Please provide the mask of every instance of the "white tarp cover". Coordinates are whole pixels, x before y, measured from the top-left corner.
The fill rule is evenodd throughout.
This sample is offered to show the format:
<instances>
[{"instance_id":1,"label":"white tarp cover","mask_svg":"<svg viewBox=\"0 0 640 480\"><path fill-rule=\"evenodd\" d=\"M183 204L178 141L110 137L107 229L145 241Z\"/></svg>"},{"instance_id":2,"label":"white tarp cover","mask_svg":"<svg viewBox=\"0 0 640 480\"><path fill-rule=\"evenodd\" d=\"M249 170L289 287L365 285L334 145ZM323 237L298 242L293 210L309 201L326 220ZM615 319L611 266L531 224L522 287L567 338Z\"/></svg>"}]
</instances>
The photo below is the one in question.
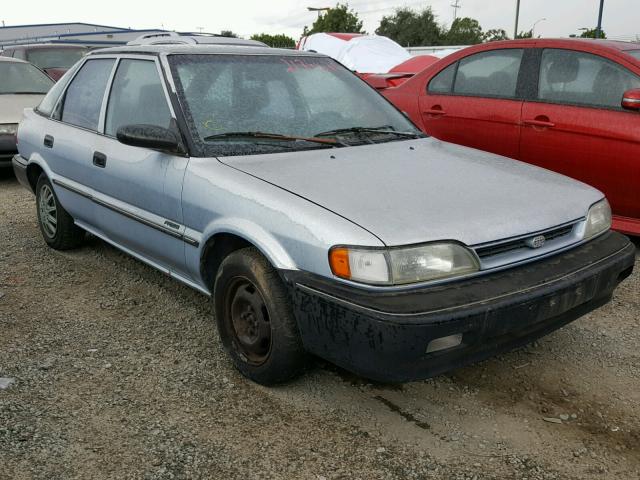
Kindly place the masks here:
<instances>
[{"instance_id":1,"label":"white tarp cover","mask_svg":"<svg viewBox=\"0 0 640 480\"><path fill-rule=\"evenodd\" d=\"M357 36L347 41L326 33L319 33L305 37L298 48L305 50L311 50L328 55L340 62L348 68L361 73L386 73L395 66L412 57L402 46L386 37L380 36Z\"/></svg>"}]
</instances>

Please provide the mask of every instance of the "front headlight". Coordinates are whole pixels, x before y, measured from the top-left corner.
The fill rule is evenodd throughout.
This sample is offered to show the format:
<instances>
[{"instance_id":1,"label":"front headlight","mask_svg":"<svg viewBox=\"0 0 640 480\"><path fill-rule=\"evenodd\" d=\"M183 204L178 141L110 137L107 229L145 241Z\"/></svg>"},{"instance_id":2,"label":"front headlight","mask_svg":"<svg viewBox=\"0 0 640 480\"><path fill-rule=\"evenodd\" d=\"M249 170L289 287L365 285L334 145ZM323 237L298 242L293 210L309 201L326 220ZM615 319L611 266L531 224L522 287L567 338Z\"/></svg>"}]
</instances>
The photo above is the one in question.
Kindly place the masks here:
<instances>
[{"instance_id":1,"label":"front headlight","mask_svg":"<svg viewBox=\"0 0 640 480\"><path fill-rule=\"evenodd\" d=\"M14 135L17 133L18 125L19 124L13 123L11 124L0 124L0 134L3 134Z\"/></svg>"},{"instance_id":2,"label":"front headlight","mask_svg":"<svg viewBox=\"0 0 640 480\"><path fill-rule=\"evenodd\" d=\"M583 239L588 239L610 229L612 221L612 215L610 206L607 200L604 199L591 206L588 213L586 223Z\"/></svg>"},{"instance_id":3,"label":"front headlight","mask_svg":"<svg viewBox=\"0 0 640 480\"><path fill-rule=\"evenodd\" d=\"M382 285L398 285L422 282L467 274L479 270L479 264L476 257L470 250L459 244L453 243L434 243L418 246L386 248L336 247L330 249L329 258L331 269L336 276L357 282Z\"/></svg>"}]
</instances>

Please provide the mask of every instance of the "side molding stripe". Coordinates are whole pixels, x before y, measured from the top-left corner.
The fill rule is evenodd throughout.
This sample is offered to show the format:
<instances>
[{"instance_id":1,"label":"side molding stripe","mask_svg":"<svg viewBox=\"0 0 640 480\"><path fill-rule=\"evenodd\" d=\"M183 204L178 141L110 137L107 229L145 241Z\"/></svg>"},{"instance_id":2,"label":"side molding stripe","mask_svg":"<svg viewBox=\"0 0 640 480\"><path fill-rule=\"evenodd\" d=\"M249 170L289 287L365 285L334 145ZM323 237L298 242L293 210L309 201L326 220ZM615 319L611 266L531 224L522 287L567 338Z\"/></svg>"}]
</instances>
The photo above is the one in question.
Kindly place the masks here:
<instances>
[{"instance_id":1,"label":"side molding stripe","mask_svg":"<svg viewBox=\"0 0 640 480\"><path fill-rule=\"evenodd\" d=\"M199 247L199 242L192 238L184 235L161 224L156 223L134 214L105 201L96 198L88 193L57 179L53 179L53 183L65 189L88 199L97 204L147 226L161 232L173 237L184 241L188 244L195 247ZM180 226L174 222L167 220L164 223L176 228L180 228Z\"/></svg>"}]
</instances>

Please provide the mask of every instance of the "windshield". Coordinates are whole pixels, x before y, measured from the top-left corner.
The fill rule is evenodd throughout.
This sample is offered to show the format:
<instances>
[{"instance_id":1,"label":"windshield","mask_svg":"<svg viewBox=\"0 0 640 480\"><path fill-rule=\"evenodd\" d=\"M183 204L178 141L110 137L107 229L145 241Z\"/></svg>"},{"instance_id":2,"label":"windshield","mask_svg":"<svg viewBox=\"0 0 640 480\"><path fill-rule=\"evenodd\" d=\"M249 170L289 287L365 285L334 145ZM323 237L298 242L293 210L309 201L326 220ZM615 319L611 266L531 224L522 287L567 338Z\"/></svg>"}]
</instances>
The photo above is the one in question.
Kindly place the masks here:
<instances>
[{"instance_id":1,"label":"windshield","mask_svg":"<svg viewBox=\"0 0 640 480\"><path fill-rule=\"evenodd\" d=\"M627 53L636 58L636 59L640 59L640 50L633 50L625 52Z\"/></svg>"},{"instance_id":2,"label":"windshield","mask_svg":"<svg viewBox=\"0 0 640 480\"><path fill-rule=\"evenodd\" d=\"M267 153L282 150L313 148L336 148L341 146L401 140L422 135L408 119L348 70L329 58L277 55L172 55L170 60L178 91L185 106L192 134L208 156ZM319 136L324 139L335 138L335 142L317 142ZM287 137L275 139L275 134ZM256 134L274 134L270 137Z\"/></svg>"},{"instance_id":3,"label":"windshield","mask_svg":"<svg viewBox=\"0 0 640 480\"><path fill-rule=\"evenodd\" d=\"M27 60L42 69L57 68L67 69L71 67L87 53L88 49L84 47L74 47L72 48L67 47L63 48L46 48L27 50Z\"/></svg>"},{"instance_id":4,"label":"windshield","mask_svg":"<svg viewBox=\"0 0 640 480\"><path fill-rule=\"evenodd\" d=\"M32 65L27 63L17 62L0 62L0 94L46 94L54 82L42 72Z\"/></svg>"}]
</instances>

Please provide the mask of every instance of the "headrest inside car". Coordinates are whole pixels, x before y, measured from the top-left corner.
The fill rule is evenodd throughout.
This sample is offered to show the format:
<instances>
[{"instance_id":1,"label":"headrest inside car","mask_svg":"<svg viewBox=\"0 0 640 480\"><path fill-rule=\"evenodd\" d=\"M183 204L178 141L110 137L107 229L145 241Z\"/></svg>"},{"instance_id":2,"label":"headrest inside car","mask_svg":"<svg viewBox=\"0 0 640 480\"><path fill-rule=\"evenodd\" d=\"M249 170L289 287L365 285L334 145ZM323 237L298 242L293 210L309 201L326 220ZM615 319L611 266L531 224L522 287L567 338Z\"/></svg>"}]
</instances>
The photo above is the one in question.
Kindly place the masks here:
<instances>
[{"instance_id":1,"label":"headrest inside car","mask_svg":"<svg viewBox=\"0 0 640 480\"><path fill-rule=\"evenodd\" d=\"M580 66L578 58L573 54L569 53L565 54L556 52L547 72L547 82L551 84L556 83L568 83L574 81L577 77Z\"/></svg>"}]
</instances>

